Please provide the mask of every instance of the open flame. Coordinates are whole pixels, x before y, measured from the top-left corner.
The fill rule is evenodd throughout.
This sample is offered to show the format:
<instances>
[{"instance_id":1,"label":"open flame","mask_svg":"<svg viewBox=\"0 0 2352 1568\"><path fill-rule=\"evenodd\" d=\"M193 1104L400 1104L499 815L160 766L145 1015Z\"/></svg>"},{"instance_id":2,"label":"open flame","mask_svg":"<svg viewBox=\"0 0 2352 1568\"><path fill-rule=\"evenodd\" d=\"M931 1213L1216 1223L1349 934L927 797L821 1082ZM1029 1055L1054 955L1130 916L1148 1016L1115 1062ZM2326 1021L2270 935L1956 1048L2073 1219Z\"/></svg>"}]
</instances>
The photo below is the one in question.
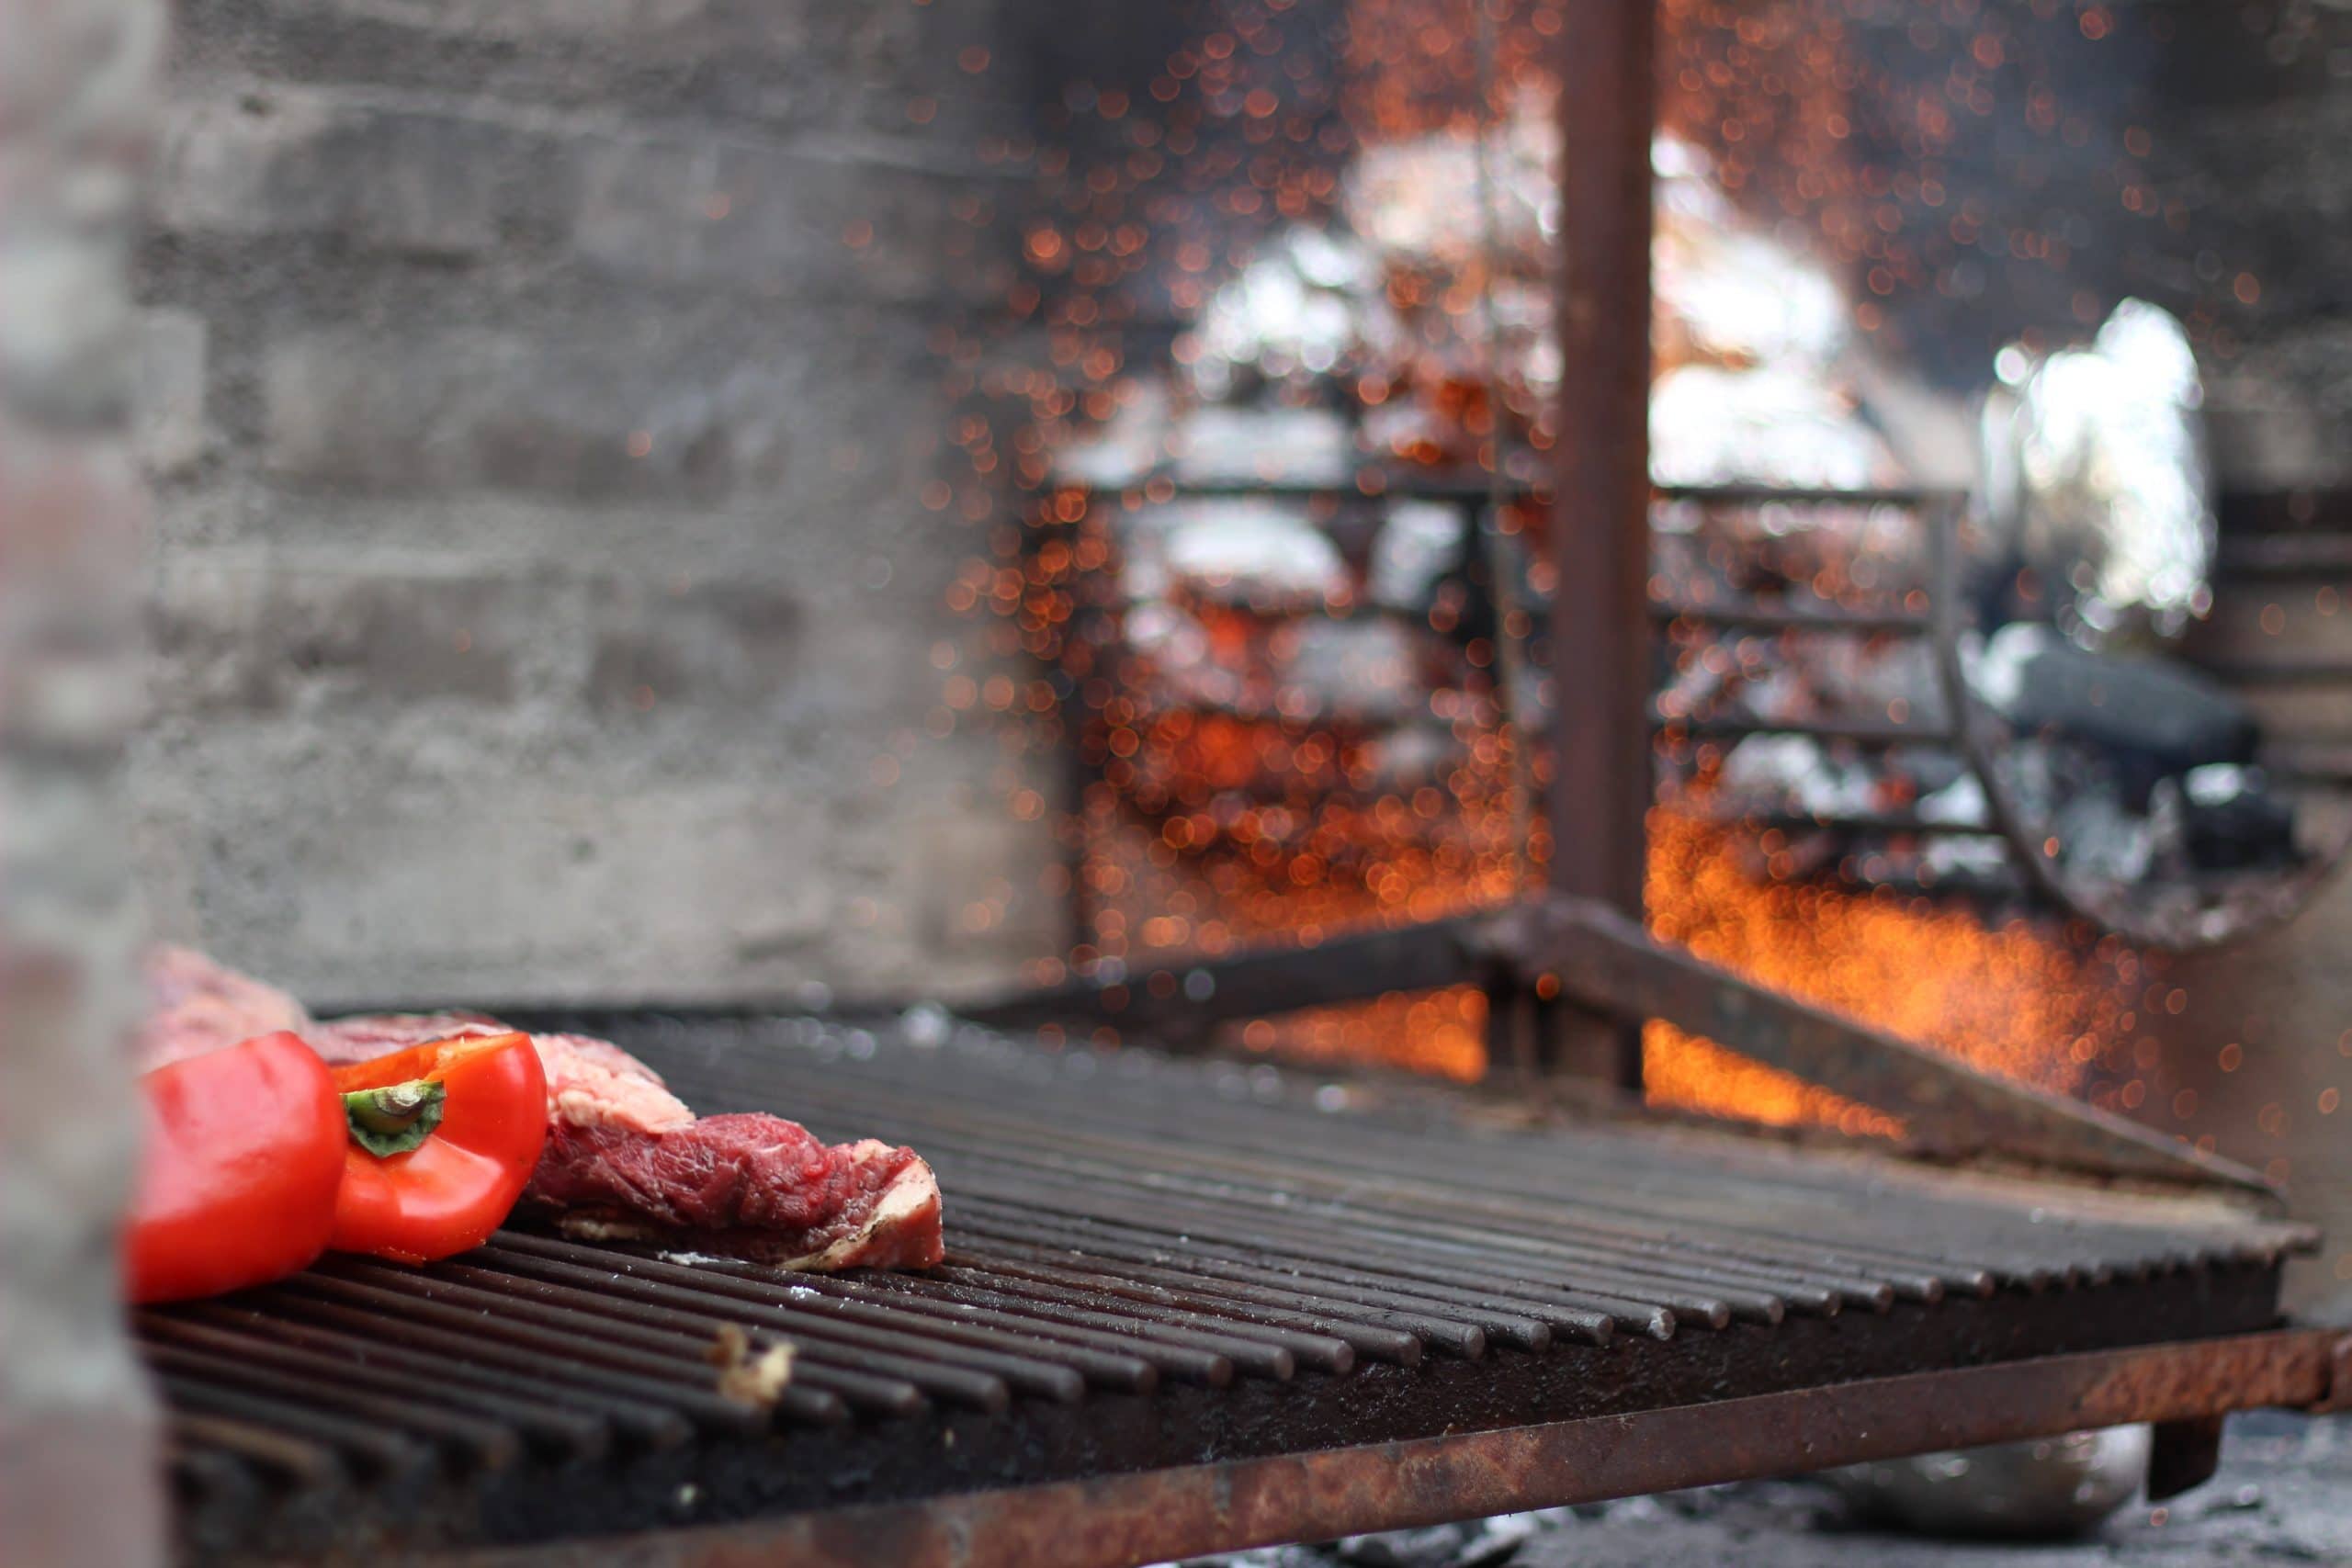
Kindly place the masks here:
<instances>
[{"instance_id":1,"label":"open flame","mask_svg":"<svg viewBox=\"0 0 2352 1568\"><path fill-rule=\"evenodd\" d=\"M1759 880L1747 864L1739 831L1663 808L1651 813L1647 890L1652 931L1746 976L1943 1050L1977 1067L2061 1093L2077 1091L2131 1026L2122 980L2137 966L2134 957L2110 942L2084 954L2045 927L2020 919L1988 928L1967 908L1880 891L1857 895L1812 884ZM1774 1122L1828 1122L1850 1132L1892 1133L1890 1119L1661 1024L1645 1032L1645 1085L1655 1101Z\"/></svg>"}]
</instances>

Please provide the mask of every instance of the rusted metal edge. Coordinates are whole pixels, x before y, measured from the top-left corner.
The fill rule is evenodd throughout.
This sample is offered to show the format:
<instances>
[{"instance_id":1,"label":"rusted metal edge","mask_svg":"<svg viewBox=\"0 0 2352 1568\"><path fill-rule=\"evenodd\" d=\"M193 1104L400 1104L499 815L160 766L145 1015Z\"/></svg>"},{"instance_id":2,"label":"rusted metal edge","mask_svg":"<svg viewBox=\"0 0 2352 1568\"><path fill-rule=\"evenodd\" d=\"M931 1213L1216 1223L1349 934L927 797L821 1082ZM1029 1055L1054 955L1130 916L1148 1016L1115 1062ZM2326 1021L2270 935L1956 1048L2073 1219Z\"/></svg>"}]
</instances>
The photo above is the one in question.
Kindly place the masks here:
<instances>
[{"instance_id":1,"label":"rusted metal edge","mask_svg":"<svg viewBox=\"0 0 2352 1568\"><path fill-rule=\"evenodd\" d=\"M735 1525L460 1555L458 1563L506 1568L741 1568L786 1561L808 1568L890 1563L901 1568L1118 1568L1202 1554L1601 1500L2135 1422L2185 1423L2234 1410L2324 1405L2345 1350L2338 1329L2291 1328L2253 1335L2054 1357L1877 1379L1617 1416L801 1515Z\"/></svg>"},{"instance_id":2,"label":"rusted metal edge","mask_svg":"<svg viewBox=\"0 0 2352 1568\"><path fill-rule=\"evenodd\" d=\"M1598 901L1552 897L1498 917L1486 933L1495 953L1526 971L1555 976L1566 994L1598 1010L1661 1021L1905 1120L1914 1147L1938 1157L1964 1158L1993 1153L2074 1171L2229 1187L2275 1203L2278 1190L2259 1174L2088 1106L1982 1072L1886 1031L1871 1028L1744 979L1651 937L1640 925Z\"/></svg>"}]
</instances>

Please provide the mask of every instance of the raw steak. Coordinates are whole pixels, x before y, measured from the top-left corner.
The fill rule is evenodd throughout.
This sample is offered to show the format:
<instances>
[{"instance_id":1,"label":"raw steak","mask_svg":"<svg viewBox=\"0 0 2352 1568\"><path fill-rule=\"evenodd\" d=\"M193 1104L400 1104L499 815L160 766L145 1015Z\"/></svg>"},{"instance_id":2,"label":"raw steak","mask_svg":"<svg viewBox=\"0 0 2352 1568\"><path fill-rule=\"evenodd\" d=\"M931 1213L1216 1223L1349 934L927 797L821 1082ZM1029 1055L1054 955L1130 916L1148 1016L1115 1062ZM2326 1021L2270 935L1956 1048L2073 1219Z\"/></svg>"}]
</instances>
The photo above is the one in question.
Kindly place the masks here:
<instances>
[{"instance_id":1,"label":"raw steak","mask_svg":"<svg viewBox=\"0 0 2352 1568\"><path fill-rule=\"evenodd\" d=\"M158 944L148 951L142 963L150 1006L134 1044L138 1070L143 1071L281 1030L306 1032L312 1025L307 1011L292 997L187 948Z\"/></svg>"},{"instance_id":2,"label":"raw steak","mask_svg":"<svg viewBox=\"0 0 2352 1568\"><path fill-rule=\"evenodd\" d=\"M943 1257L939 1190L931 1168L910 1151L871 1140L829 1147L797 1124L763 1112L697 1117L646 1066L610 1043L575 1034L533 1035L547 1076L550 1122L548 1142L522 1201L566 1234L587 1239L639 1240L720 1252L793 1269L923 1268ZM316 1025L307 1036L331 1063L358 1061L427 1040L503 1032L503 1026L478 1013L356 1017Z\"/></svg>"},{"instance_id":3,"label":"raw steak","mask_svg":"<svg viewBox=\"0 0 2352 1568\"><path fill-rule=\"evenodd\" d=\"M933 1172L912 1151L872 1140L828 1147L798 1124L760 1112L704 1117L674 1130L648 1134L616 1122L583 1125L560 1117L551 1123L548 1145L523 1201L552 1211L558 1229L582 1238L668 1242L794 1269L927 1268L943 1259L940 1194Z\"/></svg>"}]
</instances>

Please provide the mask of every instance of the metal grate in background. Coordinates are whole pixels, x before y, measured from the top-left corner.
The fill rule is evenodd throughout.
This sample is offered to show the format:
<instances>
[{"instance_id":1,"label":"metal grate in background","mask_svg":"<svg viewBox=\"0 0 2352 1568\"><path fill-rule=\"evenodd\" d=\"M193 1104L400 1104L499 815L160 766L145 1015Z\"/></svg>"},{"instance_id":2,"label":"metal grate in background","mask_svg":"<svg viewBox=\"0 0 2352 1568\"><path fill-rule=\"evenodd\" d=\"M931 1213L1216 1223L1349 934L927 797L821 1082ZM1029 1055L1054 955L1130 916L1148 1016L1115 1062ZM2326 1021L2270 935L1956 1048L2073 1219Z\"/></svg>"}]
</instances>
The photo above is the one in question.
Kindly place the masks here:
<instances>
[{"instance_id":1,"label":"metal grate in background","mask_svg":"<svg viewBox=\"0 0 2352 1568\"><path fill-rule=\"evenodd\" d=\"M607 1016L567 1021L621 1040L701 1111L763 1108L797 1118L831 1140L872 1134L912 1144L936 1165L946 1197L950 1258L933 1274L797 1277L725 1260L680 1261L509 1231L466 1258L420 1269L342 1258L262 1292L139 1314L139 1337L168 1396L184 1538L197 1557L579 1536L1652 1407L1863 1376L2269 1326L2282 1258L2313 1241L2302 1228L2245 1218L2215 1202L2049 1188L1699 1133L1609 1123L1510 1132L1440 1090L1341 1083L1252 1064L1043 1050L970 1029L871 1032L802 1020L662 1021ZM772 1411L722 1395L712 1350L728 1325L796 1348L795 1378Z\"/></svg>"}]
</instances>

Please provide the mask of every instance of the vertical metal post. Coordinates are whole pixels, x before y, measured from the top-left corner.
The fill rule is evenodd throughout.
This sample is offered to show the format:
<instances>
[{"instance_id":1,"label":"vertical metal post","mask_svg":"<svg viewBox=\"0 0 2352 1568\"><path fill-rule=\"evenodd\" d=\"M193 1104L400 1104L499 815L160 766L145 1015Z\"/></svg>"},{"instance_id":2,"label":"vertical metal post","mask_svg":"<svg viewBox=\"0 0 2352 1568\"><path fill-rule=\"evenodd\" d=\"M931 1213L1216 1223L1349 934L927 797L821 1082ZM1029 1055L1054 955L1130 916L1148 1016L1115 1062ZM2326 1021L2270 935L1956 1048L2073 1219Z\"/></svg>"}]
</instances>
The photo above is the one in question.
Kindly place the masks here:
<instances>
[{"instance_id":1,"label":"vertical metal post","mask_svg":"<svg viewBox=\"0 0 2352 1568\"><path fill-rule=\"evenodd\" d=\"M1646 435L1650 355L1651 144L1654 128L1655 0L1571 0L1559 42L1563 160L1558 325L1563 358L1550 547L1557 575L1550 619L1553 775L1549 785L1550 883L1556 891L1598 898L1639 919L1643 908L1646 812L1652 795L1646 600L1649 492ZM1547 1008L1541 1047L1553 1069L1638 1089L1642 1070L1637 1030L1566 1007Z\"/></svg>"}]
</instances>

